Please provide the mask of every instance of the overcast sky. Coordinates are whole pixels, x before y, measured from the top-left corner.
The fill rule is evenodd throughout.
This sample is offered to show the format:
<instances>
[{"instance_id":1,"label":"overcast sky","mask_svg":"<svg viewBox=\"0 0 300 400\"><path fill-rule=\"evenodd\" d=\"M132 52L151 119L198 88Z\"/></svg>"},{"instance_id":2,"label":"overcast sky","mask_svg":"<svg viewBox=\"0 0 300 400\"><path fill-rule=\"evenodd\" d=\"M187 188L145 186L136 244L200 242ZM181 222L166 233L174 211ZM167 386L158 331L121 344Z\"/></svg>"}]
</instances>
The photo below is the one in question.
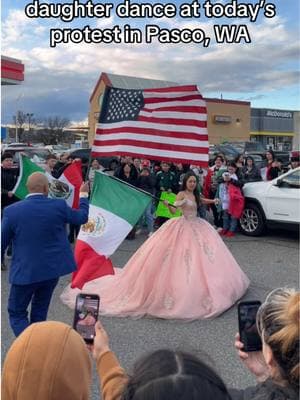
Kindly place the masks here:
<instances>
[{"instance_id":1,"label":"overcast sky","mask_svg":"<svg viewBox=\"0 0 300 400\"><path fill-rule=\"evenodd\" d=\"M31 1L15 0L2 0L2 47L1 54L22 60L25 65L25 82L18 86L2 86L2 124L12 123L12 116L19 110L33 114L37 118L56 115L67 117L72 121L77 122L86 120L89 107L89 98L101 72L105 72L165 80L181 83L197 84L202 94L207 97L230 99L251 101L251 107L260 107L300 110L299 85L300 80L299 67L299 40L300 34L299 27L300 13L298 0L275 0L276 8L276 17L267 19L261 12L256 22L252 24L246 17L242 20L232 19L207 19L202 14L200 18L184 19L178 17L171 19L118 19L113 10L111 18L87 19L76 19L70 24L57 19L29 19L24 12L24 7ZM86 24L93 28L110 28L118 24L124 25L126 22L143 30L146 23L156 24L163 28L201 28L212 38L210 45L207 49L200 44L160 44L156 41L151 44L60 44L53 48L49 47L49 28L83 28ZM242 40L240 44L216 44L213 38L213 25L223 23L237 24L241 23L247 25L253 43L247 44ZM231 1L211 1L225 4ZM249 0L248 3L256 4L256 0ZM176 1L177 8L183 2ZM51 2L41 0L40 3ZM94 4L101 2L94 0Z\"/></svg>"}]
</instances>

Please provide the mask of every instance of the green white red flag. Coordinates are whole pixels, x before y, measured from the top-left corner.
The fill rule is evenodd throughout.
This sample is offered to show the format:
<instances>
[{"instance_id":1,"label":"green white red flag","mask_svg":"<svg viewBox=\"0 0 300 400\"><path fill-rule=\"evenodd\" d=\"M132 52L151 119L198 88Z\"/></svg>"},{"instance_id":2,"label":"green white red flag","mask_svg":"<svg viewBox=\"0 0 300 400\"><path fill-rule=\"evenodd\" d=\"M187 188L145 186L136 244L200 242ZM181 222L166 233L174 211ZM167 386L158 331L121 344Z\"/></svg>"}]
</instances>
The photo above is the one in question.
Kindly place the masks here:
<instances>
[{"instance_id":1,"label":"green white red flag","mask_svg":"<svg viewBox=\"0 0 300 400\"><path fill-rule=\"evenodd\" d=\"M50 174L46 173L44 169L33 162L26 156L20 153L20 164L19 162L20 173L16 184L13 190L12 190L16 197L23 199L27 196L28 192L26 184L30 175L35 172L42 172L47 176L49 184L49 197L59 199L64 199L71 208L78 208L79 202L79 190L82 183L81 161L76 161L69 165L58 179L53 178Z\"/></svg>"},{"instance_id":2,"label":"green white red flag","mask_svg":"<svg viewBox=\"0 0 300 400\"><path fill-rule=\"evenodd\" d=\"M73 274L71 288L76 287L82 289L83 285L87 282L105 275L114 274L113 266L109 258L119 246L137 222L152 199L151 196L139 191L128 185L100 172L96 172L95 175L92 194L90 199L89 218L88 222L82 226L75 247L75 257L77 264L77 270Z\"/></svg>"}]
</instances>

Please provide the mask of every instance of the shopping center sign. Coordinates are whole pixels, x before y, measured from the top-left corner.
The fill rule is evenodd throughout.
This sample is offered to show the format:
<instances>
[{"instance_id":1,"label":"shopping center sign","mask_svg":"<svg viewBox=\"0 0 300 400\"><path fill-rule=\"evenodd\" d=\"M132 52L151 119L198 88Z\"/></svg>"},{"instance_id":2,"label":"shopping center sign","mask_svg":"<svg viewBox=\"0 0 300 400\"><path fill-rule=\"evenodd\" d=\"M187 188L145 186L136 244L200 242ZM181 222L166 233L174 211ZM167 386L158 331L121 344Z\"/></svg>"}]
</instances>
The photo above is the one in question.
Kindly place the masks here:
<instances>
[{"instance_id":1,"label":"shopping center sign","mask_svg":"<svg viewBox=\"0 0 300 400\"><path fill-rule=\"evenodd\" d=\"M284 118L292 119L293 117L293 113L289 111L275 110L266 110L266 115L267 117Z\"/></svg>"}]
</instances>

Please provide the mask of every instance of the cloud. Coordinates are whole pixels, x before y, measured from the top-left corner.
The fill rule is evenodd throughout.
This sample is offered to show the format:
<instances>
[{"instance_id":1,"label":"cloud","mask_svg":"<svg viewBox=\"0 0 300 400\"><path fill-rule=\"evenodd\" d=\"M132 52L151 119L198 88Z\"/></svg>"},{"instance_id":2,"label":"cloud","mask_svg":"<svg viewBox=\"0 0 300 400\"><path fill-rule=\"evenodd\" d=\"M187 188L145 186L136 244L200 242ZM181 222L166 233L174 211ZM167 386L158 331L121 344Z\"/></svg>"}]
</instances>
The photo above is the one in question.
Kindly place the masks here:
<instances>
[{"instance_id":1,"label":"cloud","mask_svg":"<svg viewBox=\"0 0 300 400\"><path fill-rule=\"evenodd\" d=\"M247 23L252 40L252 44L216 44L213 40L210 47L205 49L201 44L161 44L157 42L152 44L114 44L110 45L80 44L62 44L55 48L49 48L48 30L50 26L49 21L30 20L19 10L10 10L2 26L2 54L24 60L25 66L25 81L20 88L5 88L2 102L5 106L3 112L4 119L9 119L16 109L22 106L26 112L33 112L37 115L54 115L63 113L72 120L81 120L86 117L89 105L89 97L101 72L106 72L186 83L197 83L206 97L215 92L229 92L246 97L259 99L263 91L270 93L283 87L294 87L299 81L299 42L295 40L295 33L290 31L286 21L278 16L255 24ZM156 23L166 27L171 20L173 24L172 28L189 29L201 28L209 35L213 35L213 22L162 19ZM112 18L96 20L96 25L99 29L108 28L117 22ZM16 93L25 92L25 99L16 106ZM53 24L61 25L56 20Z\"/></svg>"}]
</instances>

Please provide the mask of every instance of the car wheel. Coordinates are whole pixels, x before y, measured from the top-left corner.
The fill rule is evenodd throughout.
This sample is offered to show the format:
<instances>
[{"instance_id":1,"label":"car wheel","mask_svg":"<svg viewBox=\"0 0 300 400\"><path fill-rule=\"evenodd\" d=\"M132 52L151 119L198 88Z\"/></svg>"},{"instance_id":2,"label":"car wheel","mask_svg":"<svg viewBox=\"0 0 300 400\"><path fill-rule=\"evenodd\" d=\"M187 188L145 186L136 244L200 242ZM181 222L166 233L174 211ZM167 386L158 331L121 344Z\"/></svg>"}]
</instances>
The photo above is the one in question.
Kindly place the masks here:
<instances>
[{"instance_id":1,"label":"car wheel","mask_svg":"<svg viewBox=\"0 0 300 400\"><path fill-rule=\"evenodd\" d=\"M262 234L265 229L265 222L264 217L262 212L258 206L252 203L246 204L246 205L242 215L240 219L240 225L242 233L249 236L258 236Z\"/></svg>"}]
</instances>

